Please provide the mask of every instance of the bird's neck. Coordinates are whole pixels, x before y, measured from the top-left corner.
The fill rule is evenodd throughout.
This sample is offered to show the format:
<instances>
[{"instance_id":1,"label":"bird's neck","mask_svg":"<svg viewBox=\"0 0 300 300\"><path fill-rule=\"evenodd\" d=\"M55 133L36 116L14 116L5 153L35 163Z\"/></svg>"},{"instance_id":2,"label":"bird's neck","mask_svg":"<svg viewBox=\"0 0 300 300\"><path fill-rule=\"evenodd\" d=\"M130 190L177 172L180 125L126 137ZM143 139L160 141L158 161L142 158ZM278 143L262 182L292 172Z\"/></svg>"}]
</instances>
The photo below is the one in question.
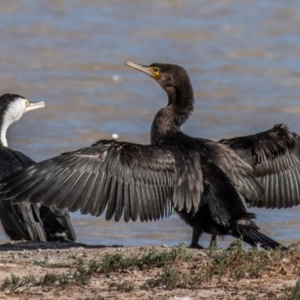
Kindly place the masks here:
<instances>
[{"instance_id":1,"label":"bird's neck","mask_svg":"<svg viewBox=\"0 0 300 300\"><path fill-rule=\"evenodd\" d=\"M0 127L0 146L3 146L8 147L8 145L6 137L6 133L9 126L8 124L8 126L6 125L3 126L2 124Z\"/></svg>"},{"instance_id":2,"label":"bird's neck","mask_svg":"<svg viewBox=\"0 0 300 300\"><path fill-rule=\"evenodd\" d=\"M178 86L175 88L171 88L168 92L168 106L171 106L173 109L173 114L175 123L178 124L179 127L186 122L186 121L192 112L194 107L194 99L193 90L191 85L190 82L184 82L182 86Z\"/></svg>"},{"instance_id":3,"label":"bird's neck","mask_svg":"<svg viewBox=\"0 0 300 300\"><path fill-rule=\"evenodd\" d=\"M160 110L156 115L152 124L151 131L151 144L159 144L164 142L164 141L176 138L181 131L180 127L186 121L193 110L194 99L193 95L193 91L191 85L186 84L183 89L177 88L171 88L167 89L168 99L168 105Z\"/></svg>"},{"instance_id":4,"label":"bird's neck","mask_svg":"<svg viewBox=\"0 0 300 300\"><path fill-rule=\"evenodd\" d=\"M6 135L7 131L9 127L14 121L14 120L10 115L10 114L3 112L5 113L0 113L1 116L2 114L2 118L0 118L0 146L3 146L8 147L8 145Z\"/></svg>"}]
</instances>

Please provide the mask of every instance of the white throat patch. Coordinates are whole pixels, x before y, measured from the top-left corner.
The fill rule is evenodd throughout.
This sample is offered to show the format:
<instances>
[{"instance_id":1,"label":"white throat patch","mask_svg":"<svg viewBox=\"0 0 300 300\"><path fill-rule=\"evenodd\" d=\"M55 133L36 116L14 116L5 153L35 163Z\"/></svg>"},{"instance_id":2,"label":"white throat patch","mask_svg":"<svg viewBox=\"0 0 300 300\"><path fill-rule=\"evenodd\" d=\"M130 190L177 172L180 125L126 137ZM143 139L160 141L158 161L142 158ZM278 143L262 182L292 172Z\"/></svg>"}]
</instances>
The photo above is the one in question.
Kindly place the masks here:
<instances>
[{"instance_id":1,"label":"white throat patch","mask_svg":"<svg viewBox=\"0 0 300 300\"><path fill-rule=\"evenodd\" d=\"M11 103L10 103L4 114L3 118L3 122L1 130L1 141L4 146L8 147L6 136L6 133L9 126L14 122L15 122L20 119L25 111L26 107L25 99L21 98L17 98Z\"/></svg>"}]
</instances>

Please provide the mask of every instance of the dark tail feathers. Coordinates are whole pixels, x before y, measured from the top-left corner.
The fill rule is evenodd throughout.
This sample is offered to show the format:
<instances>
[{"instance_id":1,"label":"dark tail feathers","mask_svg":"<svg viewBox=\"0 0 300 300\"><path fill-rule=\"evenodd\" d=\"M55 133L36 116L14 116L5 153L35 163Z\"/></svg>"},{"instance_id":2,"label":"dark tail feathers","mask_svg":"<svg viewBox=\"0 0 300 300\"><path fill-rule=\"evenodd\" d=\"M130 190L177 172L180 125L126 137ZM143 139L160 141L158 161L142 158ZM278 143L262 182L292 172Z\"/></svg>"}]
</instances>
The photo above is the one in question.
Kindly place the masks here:
<instances>
[{"instance_id":1,"label":"dark tail feathers","mask_svg":"<svg viewBox=\"0 0 300 300\"><path fill-rule=\"evenodd\" d=\"M284 250L288 249L282 245L269 237L256 230L251 230L247 229L245 230L243 229L233 230L232 235L235 237L244 239L243 240L243 241L249 244L253 247L257 247L259 246L263 248L268 250L270 249L274 249L280 247Z\"/></svg>"}]
</instances>

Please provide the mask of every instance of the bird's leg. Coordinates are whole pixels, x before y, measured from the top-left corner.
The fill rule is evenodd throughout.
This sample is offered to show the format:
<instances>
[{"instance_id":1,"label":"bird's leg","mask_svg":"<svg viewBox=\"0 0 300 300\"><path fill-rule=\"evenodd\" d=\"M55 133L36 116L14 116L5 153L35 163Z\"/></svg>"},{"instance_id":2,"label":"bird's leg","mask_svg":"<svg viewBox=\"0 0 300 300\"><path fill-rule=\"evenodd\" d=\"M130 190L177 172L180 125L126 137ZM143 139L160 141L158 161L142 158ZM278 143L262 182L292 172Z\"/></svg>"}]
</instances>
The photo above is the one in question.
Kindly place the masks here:
<instances>
[{"instance_id":1,"label":"bird's leg","mask_svg":"<svg viewBox=\"0 0 300 300\"><path fill-rule=\"evenodd\" d=\"M194 229L193 228L192 241L190 247L191 248L199 249L203 249L203 247L198 244L199 239L202 233L201 231L199 234L199 232Z\"/></svg>"},{"instance_id":2,"label":"bird's leg","mask_svg":"<svg viewBox=\"0 0 300 300\"><path fill-rule=\"evenodd\" d=\"M216 247L217 246L216 239L216 235L212 235L210 243L209 248Z\"/></svg>"}]
</instances>

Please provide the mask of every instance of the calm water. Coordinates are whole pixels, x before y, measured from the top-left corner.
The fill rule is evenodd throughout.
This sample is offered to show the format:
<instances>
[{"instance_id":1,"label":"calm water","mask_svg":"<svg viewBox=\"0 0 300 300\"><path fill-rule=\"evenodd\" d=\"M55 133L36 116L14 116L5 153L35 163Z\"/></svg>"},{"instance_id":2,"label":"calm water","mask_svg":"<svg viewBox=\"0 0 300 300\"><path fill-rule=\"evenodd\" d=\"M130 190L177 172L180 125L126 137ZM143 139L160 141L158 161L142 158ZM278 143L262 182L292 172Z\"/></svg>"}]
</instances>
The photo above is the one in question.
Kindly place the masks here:
<instances>
[{"instance_id":1,"label":"calm water","mask_svg":"<svg viewBox=\"0 0 300 300\"><path fill-rule=\"evenodd\" d=\"M166 96L159 86L149 77L122 65L127 59L147 65L155 61L181 64L188 70L195 90L196 104L194 113L184 128L185 133L215 140L239 135L250 134L265 130L280 122L287 123L292 130L300 133L300 2L296 0L285 1L271 0L165 1L109 1L86 0L82 1L55 0L51 1L36 0L32 1L0 1L0 8L0 87L1 93L12 92L25 96L32 101L46 101L46 108L26 115L9 129L8 138L10 146L22 151L37 161L49 158L65 151L89 145L98 139L110 138L113 133L118 133L121 140L144 143L149 142L149 129L154 115L166 102ZM191 230L177 216L155 223L116 223L74 213L72 217L79 241L87 243L137 245L147 244L158 245L162 244L175 245L181 242L190 243ZM299 239L300 207L286 210L252 210L258 214L257 222L266 233L286 244ZM202 245L208 244L209 236L203 236ZM0 234L0 239L6 238Z\"/></svg>"}]
</instances>

